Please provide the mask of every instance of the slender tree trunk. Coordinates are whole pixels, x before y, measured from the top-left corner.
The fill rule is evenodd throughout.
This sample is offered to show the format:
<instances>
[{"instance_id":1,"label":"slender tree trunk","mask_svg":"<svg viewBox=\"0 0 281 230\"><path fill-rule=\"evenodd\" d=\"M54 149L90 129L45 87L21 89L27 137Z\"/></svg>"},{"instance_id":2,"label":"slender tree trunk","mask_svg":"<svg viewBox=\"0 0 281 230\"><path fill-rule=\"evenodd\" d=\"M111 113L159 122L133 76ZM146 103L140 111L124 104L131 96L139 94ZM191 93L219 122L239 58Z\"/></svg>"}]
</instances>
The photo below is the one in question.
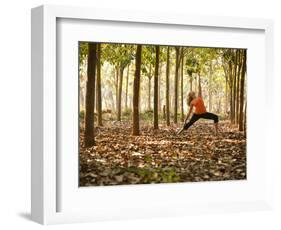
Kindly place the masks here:
<instances>
[{"instance_id":1,"label":"slender tree trunk","mask_svg":"<svg viewBox=\"0 0 281 230\"><path fill-rule=\"evenodd\" d=\"M170 64L169 49L171 48L167 47L167 55L166 72L166 123L168 127L170 124L170 101L169 99L170 95L168 94L170 94L169 90L170 92L169 85L169 80Z\"/></svg>"},{"instance_id":2,"label":"slender tree trunk","mask_svg":"<svg viewBox=\"0 0 281 230\"><path fill-rule=\"evenodd\" d=\"M95 141L94 140L94 118L95 98L95 90L96 70L96 66L97 60L96 55L97 49L96 51L97 46L96 43L89 43L88 54L87 76L87 78L88 76L86 88L87 86L86 97L86 103L85 124L85 133L84 131L85 139L85 147L89 147L93 145L94 145Z\"/></svg>"},{"instance_id":3,"label":"slender tree trunk","mask_svg":"<svg viewBox=\"0 0 281 230\"><path fill-rule=\"evenodd\" d=\"M225 87L225 114L229 113L228 112L228 102L229 104L228 99L228 83L226 78Z\"/></svg>"},{"instance_id":4,"label":"slender tree trunk","mask_svg":"<svg viewBox=\"0 0 281 230\"><path fill-rule=\"evenodd\" d=\"M246 67L246 50L243 50L243 59L242 72L240 82L240 106L239 111L240 109L239 116L239 131L243 131L244 127L243 122L243 116L244 100L244 85L245 81ZM244 124L246 121L247 120L244 120Z\"/></svg>"},{"instance_id":5,"label":"slender tree trunk","mask_svg":"<svg viewBox=\"0 0 281 230\"><path fill-rule=\"evenodd\" d=\"M212 81L212 74L213 74L212 70L213 72L212 67L212 62L211 60L209 75L209 80L208 78L209 82L208 91L208 97L209 99L208 104L209 110L211 113L212 109L212 91L211 93L212 83L211 85Z\"/></svg>"},{"instance_id":6,"label":"slender tree trunk","mask_svg":"<svg viewBox=\"0 0 281 230\"><path fill-rule=\"evenodd\" d=\"M160 114L161 112L161 99L160 94L161 94L160 90L161 80L161 72L162 74L161 69L161 64L159 59L159 64L158 79L158 110ZM159 49L160 51L160 48Z\"/></svg>"},{"instance_id":7,"label":"slender tree trunk","mask_svg":"<svg viewBox=\"0 0 281 230\"><path fill-rule=\"evenodd\" d=\"M101 87L101 64L100 60L101 56L101 44L97 44L97 106L98 122L98 126L102 126L102 104Z\"/></svg>"},{"instance_id":8,"label":"slender tree trunk","mask_svg":"<svg viewBox=\"0 0 281 230\"><path fill-rule=\"evenodd\" d=\"M190 91L193 91L193 82L192 73L190 76L190 84L189 82L190 86Z\"/></svg>"},{"instance_id":9,"label":"slender tree trunk","mask_svg":"<svg viewBox=\"0 0 281 230\"><path fill-rule=\"evenodd\" d=\"M167 106L163 105L163 119L166 120L166 107Z\"/></svg>"},{"instance_id":10,"label":"slender tree trunk","mask_svg":"<svg viewBox=\"0 0 281 230\"><path fill-rule=\"evenodd\" d=\"M198 90L198 79L199 75L198 72L195 76L194 83L194 91Z\"/></svg>"},{"instance_id":11,"label":"slender tree trunk","mask_svg":"<svg viewBox=\"0 0 281 230\"><path fill-rule=\"evenodd\" d=\"M198 74L198 88L197 86L198 90L200 85L201 88L201 76L202 75Z\"/></svg>"},{"instance_id":12,"label":"slender tree trunk","mask_svg":"<svg viewBox=\"0 0 281 230\"><path fill-rule=\"evenodd\" d=\"M126 81L126 85L125 100L125 106L127 112L128 109L128 87L129 77L130 67L130 63L127 68L127 74Z\"/></svg>"},{"instance_id":13,"label":"slender tree trunk","mask_svg":"<svg viewBox=\"0 0 281 230\"><path fill-rule=\"evenodd\" d=\"M225 105L224 112L226 116L228 113L228 102L229 104L228 99L228 75L227 70L225 65L223 66L225 78Z\"/></svg>"},{"instance_id":14,"label":"slender tree trunk","mask_svg":"<svg viewBox=\"0 0 281 230\"><path fill-rule=\"evenodd\" d=\"M179 64L179 47L174 48L176 49L176 62L175 73L174 90L174 123L177 123L177 119L178 103L178 80Z\"/></svg>"},{"instance_id":15,"label":"slender tree trunk","mask_svg":"<svg viewBox=\"0 0 281 230\"><path fill-rule=\"evenodd\" d=\"M245 104L244 119L244 135L246 138L247 134L246 136L247 132L247 101Z\"/></svg>"},{"instance_id":16,"label":"slender tree trunk","mask_svg":"<svg viewBox=\"0 0 281 230\"><path fill-rule=\"evenodd\" d=\"M158 86L159 80L158 82L159 66L159 46L156 46L156 58L155 69L154 86L154 118L154 129L158 129L159 128L158 125Z\"/></svg>"},{"instance_id":17,"label":"slender tree trunk","mask_svg":"<svg viewBox=\"0 0 281 230\"><path fill-rule=\"evenodd\" d=\"M237 86L237 82L236 84L237 78L237 66L238 58L237 60L238 55L237 54L237 49L235 52L235 57L234 70L234 74L233 89L233 111L234 111L233 115L232 122L235 124L236 110L236 102Z\"/></svg>"},{"instance_id":18,"label":"slender tree trunk","mask_svg":"<svg viewBox=\"0 0 281 230\"><path fill-rule=\"evenodd\" d=\"M118 101L117 112L117 121L121 121L121 105L122 93L123 77L124 70L124 66L121 65L120 68L119 82L118 91L118 98L117 103Z\"/></svg>"},{"instance_id":19,"label":"slender tree trunk","mask_svg":"<svg viewBox=\"0 0 281 230\"><path fill-rule=\"evenodd\" d=\"M181 61L181 119L182 123L184 120L184 108L183 104L184 106L183 101L183 83L184 67L184 57L182 54Z\"/></svg>"},{"instance_id":20,"label":"slender tree trunk","mask_svg":"<svg viewBox=\"0 0 281 230\"><path fill-rule=\"evenodd\" d=\"M148 80L149 80L148 83L148 110L151 111L152 110L151 105L151 78L149 75Z\"/></svg>"},{"instance_id":21,"label":"slender tree trunk","mask_svg":"<svg viewBox=\"0 0 281 230\"><path fill-rule=\"evenodd\" d=\"M115 99L115 108L117 113L118 110L118 90L119 74L119 68L117 65L115 68L115 94L116 92Z\"/></svg>"},{"instance_id":22,"label":"slender tree trunk","mask_svg":"<svg viewBox=\"0 0 281 230\"><path fill-rule=\"evenodd\" d=\"M239 110L240 96L240 86L241 70L242 62L241 58L242 56L240 50L236 51L238 52L238 64L237 81L237 87L236 104L236 115L235 120L236 124L239 124L239 116L240 108Z\"/></svg>"},{"instance_id":23,"label":"slender tree trunk","mask_svg":"<svg viewBox=\"0 0 281 230\"><path fill-rule=\"evenodd\" d=\"M132 135L137 135L137 137L140 133L139 122L139 103L140 85L140 81L141 63L142 45L137 45L136 58L136 63L134 80L133 91L133 120L132 131Z\"/></svg>"},{"instance_id":24,"label":"slender tree trunk","mask_svg":"<svg viewBox=\"0 0 281 230\"><path fill-rule=\"evenodd\" d=\"M84 89L81 85L80 83L80 106L81 110L84 110L85 108L85 93Z\"/></svg>"},{"instance_id":25,"label":"slender tree trunk","mask_svg":"<svg viewBox=\"0 0 281 230\"><path fill-rule=\"evenodd\" d=\"M233 99L234 101L233 97L234 93L233 90L234 92L233 77L233 68L232 63L229 63L229 78L230 94L230 115L231 123L233 123L234 112L233 103Z\"/></svg>"},{"instance_id":26,"label":"slender tree trunk","mask_svg":"<svg viewBox=\"0 0 281 230\"><path fill-rule=\"evenodd\" d=\"M149 69L148 80L149 78L148 87L148 110L150 111L152 110L151 105L151 77L152 79L151 70L152 66L150 63Z\"/></svg>"}]
</instances>

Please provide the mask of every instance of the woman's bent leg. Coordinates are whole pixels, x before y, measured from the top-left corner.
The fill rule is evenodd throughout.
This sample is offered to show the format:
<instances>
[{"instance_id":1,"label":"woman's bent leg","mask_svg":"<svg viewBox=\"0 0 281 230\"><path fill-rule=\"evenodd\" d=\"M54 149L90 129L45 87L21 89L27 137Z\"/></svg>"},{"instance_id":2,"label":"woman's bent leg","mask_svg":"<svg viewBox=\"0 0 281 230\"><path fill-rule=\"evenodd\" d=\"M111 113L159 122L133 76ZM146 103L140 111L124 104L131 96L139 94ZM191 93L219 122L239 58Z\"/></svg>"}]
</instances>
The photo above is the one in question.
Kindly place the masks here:
<instances>
[{"instance_id":1,"label":"woman's bent leg","mask_svg":"<svg viewBox=\"0 0 281 230\"><path fill-rule=\"evenodd\" d=\"M217 135L218 129L218 123L219 119L217 115L212 113L207 112L207 113L202 114L201 117L205 119L209 119L214 121L215 131Z\"/></svg>"},{"instance_id":2,"label":"woman's bent leg","mask_svg":"<svg viewBox=\"0 0 281 230\"><path fill-rule=\"evenodd\" d=\"M195 114L193 114L193 115L189 122L184 125L184 130L186 130L190 127L199 119L200 119L200 116L199 116Z\"/></svg>"},{"instance_id":3,"label":"woman's bent leg","mask_svg":"<svg viewBox=\"0 0 281 230\"><path fill-rule=\"evenodd\" d=\"M219 119L217 115L212 113L207 112L203 114L201 114L201 118L213 120L215 122L213 123L218 123Z\"/></svg>"}]
</instances>

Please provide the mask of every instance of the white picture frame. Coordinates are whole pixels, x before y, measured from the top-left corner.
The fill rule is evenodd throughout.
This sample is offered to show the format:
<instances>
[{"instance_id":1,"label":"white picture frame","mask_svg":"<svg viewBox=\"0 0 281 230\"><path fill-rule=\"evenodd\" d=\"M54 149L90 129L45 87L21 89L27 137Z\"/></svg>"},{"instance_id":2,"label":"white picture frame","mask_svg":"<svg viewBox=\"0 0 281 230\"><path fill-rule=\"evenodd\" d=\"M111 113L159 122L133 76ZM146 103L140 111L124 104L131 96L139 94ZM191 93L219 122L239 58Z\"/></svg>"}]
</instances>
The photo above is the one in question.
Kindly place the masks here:
<instances>
[{"instance_id":1,"label":"white picture frame","mask_svg":"<svg viewBox=\"0 0 281 230\"><path fill-rule=\"evenodd\" d=\"M198 183L190 193L196 197L201 195L200 190L213 195L221 189L227 193L239 188L249 195L230 198L219 193L211 198L206 198L201 202L197 199L184 201L181 203L179 199L167 199L165 205L160 205L161 200L153 202L158 197L164 200L166 196L183 198L186 187L186 183L180 184L123 186L116 189L108 188L95 188L95 190L84 190L82 196L87 197L89 193L99 197L99 201L109 199L103 209L102 203L97 200L94 206L85 207L85 200L78 209L78 203L67 189L67 185L62 181L64 177L60 177L61 163L67 161L65 155L58 157L57 153L59 149L58 136L59 123L58 116L58 98L60 94L57 78L58 72L58 32L60 20L77 21L81 20L105 22L109 25L116 22L131 25L147 25L151 28L161 27L164 32L166 27L172 29L190 27L208 31L208 29L223 31L241 30L246 33L252 31L262 34L259 44L263 44L259 67L261 71L253 72L261 77L256 82L255 90L250 91L250 97L263 97L270 111L274 104L272 88L274 84L273 65L273 21L264 19L257 19L205 16L178 15L155 12L116 11L112 10L45 5L32 9L32 133L32 182L31 195L32 199L31 210L33 220L42 224L51 224L114 219L134 218L181 215L197 213L255 210L263 210L272 208L272 199L271 158L272 150L270 145L273 124L268 120L262 129L263 135L255 134L255 130L250 129L248 135L251 143L257 142L256 146L250 147L250 151L258 151L257 162L251 156L247 163L250 167L250 179L244 182L230 183L220 186L216 183ZM133 204L134 196L130 197L128 191L133 192L141 197L139 203ZM255 127L263 116L257 116L249 126ZM114 203L113 196L119 196L123 201ZM60 201L67 202L66 208L61 209ZM250 183L255 173L260 180L253 179L254 183ZM258 105L253 105L250 110L256 111ZM257 193L250 198L251 192L258 189ZM145 198L150 202L150 206L145 205ZM235 42L239 44L239 37L234 38ZM64 166L64 170L71 170L71 167ZM71 186L76 186L72 179ZM113 41L119 41L116 36ZM172 45L178 41L171 41ZM254 92L260 89L259 93ZM149 199L148 194L153 198ZM198 40L198 45L202 44Z\"/></svg>"}]
</instances>

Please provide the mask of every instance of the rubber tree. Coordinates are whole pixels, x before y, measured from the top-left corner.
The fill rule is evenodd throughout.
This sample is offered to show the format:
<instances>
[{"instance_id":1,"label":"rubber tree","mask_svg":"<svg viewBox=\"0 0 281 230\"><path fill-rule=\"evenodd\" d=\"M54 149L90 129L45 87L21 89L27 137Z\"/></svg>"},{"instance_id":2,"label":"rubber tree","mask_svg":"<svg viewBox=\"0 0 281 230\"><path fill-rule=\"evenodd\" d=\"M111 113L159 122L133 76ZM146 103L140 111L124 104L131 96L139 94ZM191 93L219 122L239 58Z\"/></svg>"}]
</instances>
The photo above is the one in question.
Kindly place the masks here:
<instances>
[{"instance_id":1,"label":"rubber tree","mask_svg":"<svg viewBox=\"0 0 281 230\"><path fill-rule=\"evenodd\" d=\"M97 113L98 117L97 124L98 126L102 126L102 104L101 87L101 45L99 42L97 45L97 82L96 86L97 106Z\"/></svg>"},{"instance_id":2,"label":"rubber tree","mask_svg":"<svg viewBox=\"0 0 281 230\"><path fill-rule=\"evenodd\" d=\"M89 43L88 45L88 49L87 80L86 89L87 87L86 96L85 117L85 130L84 134L85 142L85 147L89 147L94 145L95 142L94 137L94 119L95 97L95 84L96 78L97 50L97 44L95 43Z\"/></svg>"},{"instance_id":3,"label":"rubber tree","mask_svg":"<svg viewBox=\"0 0 281 230\"><path fill-rule=\"evenodd\" d=\"M175 47L176 55L175 73L174 84L174 123L177 123L177 119L178 105L178 82L179 74L180 58L180 47Z\"/></svg>"},{"instance_id":4,"label":"rubber tree","mask_svg":"<svg viewBox=\"0 0 281 230\"><path fill-rule=\"evenodd\" d=\"M136 136L140 135L139 118L139 103L140 87L140 83L141 67L142 45L137 45L135 67L135 73L133 85L133 114L132 135L136 135Z\"/></svg>"},{"instance_id":5,"label":"rubber tree","mask_svg":"<svg viewBox=\"0 0 281 230\"><path fill-rule=\"evenodd\" d=\"M168 127L170 124L170 78L169 80L170 76L170 47L167 47L167 51L166 66L166 123Z\"/></svg>"},{"instance_id":6,"label":"rubber tree","mask_svg":"<svg viewBox=\"0 0 281 230\"><path fill-rule=\"evenodd\" d=\"M159 46L157 46L155 47L156 53L155 68L154 85L154 112L153 110L154 117L153 115L154 121L154 129L159 129L158 122L158 96L159 96L158 92L158 88L159 80L158 82L159 68Z\"/></svg>"},{"instance_id":7,"label":"rubber tree","mask_svg":"<svg viewBox=\"0 0 281 230\"><path fill-rule=\"evenodd\" d=\"M240 82L240 96L239 119L239 131L245 131L246 129L246 104L245 107L245 113L243 117L244 99L244 91L245 83L246 67L247 69L246 63L247 59L246 50L243 50L243 56L242 61L243 65L242 66L242 70Z\"/></svg>"}]
</instances>

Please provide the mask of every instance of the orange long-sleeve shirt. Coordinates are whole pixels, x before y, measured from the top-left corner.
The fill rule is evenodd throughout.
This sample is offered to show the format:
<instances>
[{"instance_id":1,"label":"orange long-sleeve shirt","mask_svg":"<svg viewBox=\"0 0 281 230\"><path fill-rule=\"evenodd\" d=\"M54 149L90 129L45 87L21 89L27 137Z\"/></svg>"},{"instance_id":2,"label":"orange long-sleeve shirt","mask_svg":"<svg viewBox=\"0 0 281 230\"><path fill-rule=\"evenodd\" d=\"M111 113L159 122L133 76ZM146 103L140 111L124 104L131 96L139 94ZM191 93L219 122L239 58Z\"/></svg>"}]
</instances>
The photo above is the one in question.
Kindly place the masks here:
<instances>
[{"instance_id":1,"label":"orange long-sleeve shirt","mask_svg":"<svg viewBox=\"0 0 281 230\"><path fill-rule=\"evenodd\" d=\"M198 114L202 114L207 112L202 98L200 97L198 97L194 99L191 102L191 103L195 108L195 112L193 113Z\"/></svg>"}]
</instances>

